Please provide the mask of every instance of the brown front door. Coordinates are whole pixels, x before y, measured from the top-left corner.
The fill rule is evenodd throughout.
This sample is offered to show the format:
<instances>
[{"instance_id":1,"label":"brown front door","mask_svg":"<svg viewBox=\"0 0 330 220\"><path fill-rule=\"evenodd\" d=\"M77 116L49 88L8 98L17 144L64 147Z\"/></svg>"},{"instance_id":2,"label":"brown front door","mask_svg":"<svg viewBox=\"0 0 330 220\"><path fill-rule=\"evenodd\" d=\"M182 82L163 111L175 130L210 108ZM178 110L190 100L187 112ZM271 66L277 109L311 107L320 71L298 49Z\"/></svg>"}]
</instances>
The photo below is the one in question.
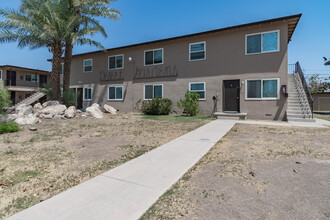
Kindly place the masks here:
<instances>
[{"instance_id":1,"label":"brown front door","mask_svg":"<svg viewBox=\"0 0 330 220\"><path fill-rule=\"evenodd\" d=\"M240 104L239 106L240 98L240 80L224 80L224 96L223 100L224 112L239 112L240 110Z\"/></svg>"},{"instance_id":2,"label":"brown front door","mask_svg":"<svg viewBox=\"0 0 330 220\"><path fill-rule=\"evenodd\" d=\"M7 71L7 79L6 86L16 86L16 71Z\"/></svg>"}]
</instances>

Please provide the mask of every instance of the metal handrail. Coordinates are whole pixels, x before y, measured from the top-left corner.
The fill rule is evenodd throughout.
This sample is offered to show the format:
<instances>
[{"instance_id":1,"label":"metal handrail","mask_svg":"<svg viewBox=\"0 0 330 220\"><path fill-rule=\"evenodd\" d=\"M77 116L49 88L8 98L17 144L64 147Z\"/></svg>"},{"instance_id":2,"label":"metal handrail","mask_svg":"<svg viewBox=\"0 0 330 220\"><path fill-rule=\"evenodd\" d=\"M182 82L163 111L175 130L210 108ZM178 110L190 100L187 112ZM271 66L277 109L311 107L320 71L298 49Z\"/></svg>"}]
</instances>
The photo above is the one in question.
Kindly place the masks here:
<instances>
[{"instance_id":1,"label":"metal handrail","mask_svg":"<svg viewBox=\"0 0 330 220\"><path fill-rule=\"evenodd\" d=\"M311 95L307 84L305 79L304 74L299 63L300 62L296 62L295 67L295 73L298 73L300 79L305 93L308 101L311 112L312 117L313 119L313 99L312 95Z\"/></svg>"}]
</instances>

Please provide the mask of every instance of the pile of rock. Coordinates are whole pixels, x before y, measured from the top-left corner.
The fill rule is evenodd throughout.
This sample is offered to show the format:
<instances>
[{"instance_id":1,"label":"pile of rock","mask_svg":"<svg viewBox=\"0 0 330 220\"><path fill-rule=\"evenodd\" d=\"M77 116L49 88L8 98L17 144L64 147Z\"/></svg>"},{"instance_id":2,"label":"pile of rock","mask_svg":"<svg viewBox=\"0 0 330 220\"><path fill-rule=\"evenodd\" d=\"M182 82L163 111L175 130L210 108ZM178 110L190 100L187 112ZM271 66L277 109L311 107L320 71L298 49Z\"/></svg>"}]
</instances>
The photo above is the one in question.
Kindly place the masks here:
<instances>
[{"instance_id":1,"label":"pile of rock","mask_svg":"<svg viewBox=\"0 0 330 220\"><path fill-rule=\"evenodd\" d=\"M14 113L8 115L8 119L13 120L20 125L28 125L40 123L40 119L68 119L76 117L87 117L90 115L95 118L104 118L103 113L99 105L95 103L90 107L86 108L86 113L81 114L83 113L79 110L75 110L77 109L73 106L68 108L64 105L61 104L57 101L49 101L42 104L38 103L33 106L25 104L22 104L16 107ZM116 114L117 110L112 107L108 105L104 105L104 111L107 113Z\"/></svg>"}]
</instances>

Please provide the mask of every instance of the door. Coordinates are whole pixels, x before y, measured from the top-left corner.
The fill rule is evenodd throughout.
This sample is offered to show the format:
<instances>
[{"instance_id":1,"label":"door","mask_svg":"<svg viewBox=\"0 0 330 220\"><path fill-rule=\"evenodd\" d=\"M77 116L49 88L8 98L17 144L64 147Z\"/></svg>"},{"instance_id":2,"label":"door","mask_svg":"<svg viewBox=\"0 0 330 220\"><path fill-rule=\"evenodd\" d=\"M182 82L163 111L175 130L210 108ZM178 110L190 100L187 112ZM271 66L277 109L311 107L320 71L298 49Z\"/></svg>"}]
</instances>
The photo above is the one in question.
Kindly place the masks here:
<instances>
[{"instance_id":1,"label":"door","mask_svg":"<svg viewBox=\"0 0 330 220\"><path fill-rule=\"evenodd\" d=\"M11 91L10 94L10 98L13 106L14 105L16 104L16 92L15 91Z\"/></svg>"},{"instance_id":2,"label":"door","mask_svg":"<svg viewBox=\"0 0 330 220\"><path fill-rule=\"evenodd\" d=\"M224 112L239 112L240 110L239 101L240 103L240 80L224 80L224 96L223 100Z\"/></svg>"},{"instance_id":3,"label":"door","mask_svg":"<svg viewBox=\"0 0 330 220\"><path fill-rule=\"evenodd\" d=\"M46 83L47 85L47 76L45 75L40 75L39 78L39 87L42 88L43 88Z\"/></svg>"},{"instance_id":4,"label":"door","mask_svg":"<svg viewBox=\"0 0 330 220\"><path fill-rule=\"evenodd\" d=\"M7 77L6 77L7 79L6 86L16 86L16 71L7 71Z\"/></svg>"},{"instance_id":5,"label":"door","mask_svg":"<svg viewBox=\"0 0 330 220\"><path fill-rule=\"evenodd\" d=\"M82 109L83 105L83 88L77 88L77 96L78 94L77 99L77 109Z\"/></svg>"}]
</instances>

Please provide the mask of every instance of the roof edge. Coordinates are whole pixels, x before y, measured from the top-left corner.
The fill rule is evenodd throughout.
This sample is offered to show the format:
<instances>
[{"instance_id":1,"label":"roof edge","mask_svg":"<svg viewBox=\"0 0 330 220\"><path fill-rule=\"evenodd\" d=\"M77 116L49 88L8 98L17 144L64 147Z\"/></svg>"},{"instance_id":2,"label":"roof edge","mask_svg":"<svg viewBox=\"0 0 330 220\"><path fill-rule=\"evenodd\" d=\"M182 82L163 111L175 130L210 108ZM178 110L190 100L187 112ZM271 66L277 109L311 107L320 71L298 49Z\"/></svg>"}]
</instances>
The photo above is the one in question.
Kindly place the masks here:
<instances>
[{"instance_id":1,"label":"roof edge","mask_svg":"<svg viewBox=\"0 0 330 220\"><path fill-rule=\"evenodd\" d=\"M4 68L8 67L11 68L15 68L25 70L31 71L35 71L47 73L50 73L50 71L43 70L30 68L17 66L11 65L0 65L0 69L1 67Z\"/></svg>"}]
</instances>

